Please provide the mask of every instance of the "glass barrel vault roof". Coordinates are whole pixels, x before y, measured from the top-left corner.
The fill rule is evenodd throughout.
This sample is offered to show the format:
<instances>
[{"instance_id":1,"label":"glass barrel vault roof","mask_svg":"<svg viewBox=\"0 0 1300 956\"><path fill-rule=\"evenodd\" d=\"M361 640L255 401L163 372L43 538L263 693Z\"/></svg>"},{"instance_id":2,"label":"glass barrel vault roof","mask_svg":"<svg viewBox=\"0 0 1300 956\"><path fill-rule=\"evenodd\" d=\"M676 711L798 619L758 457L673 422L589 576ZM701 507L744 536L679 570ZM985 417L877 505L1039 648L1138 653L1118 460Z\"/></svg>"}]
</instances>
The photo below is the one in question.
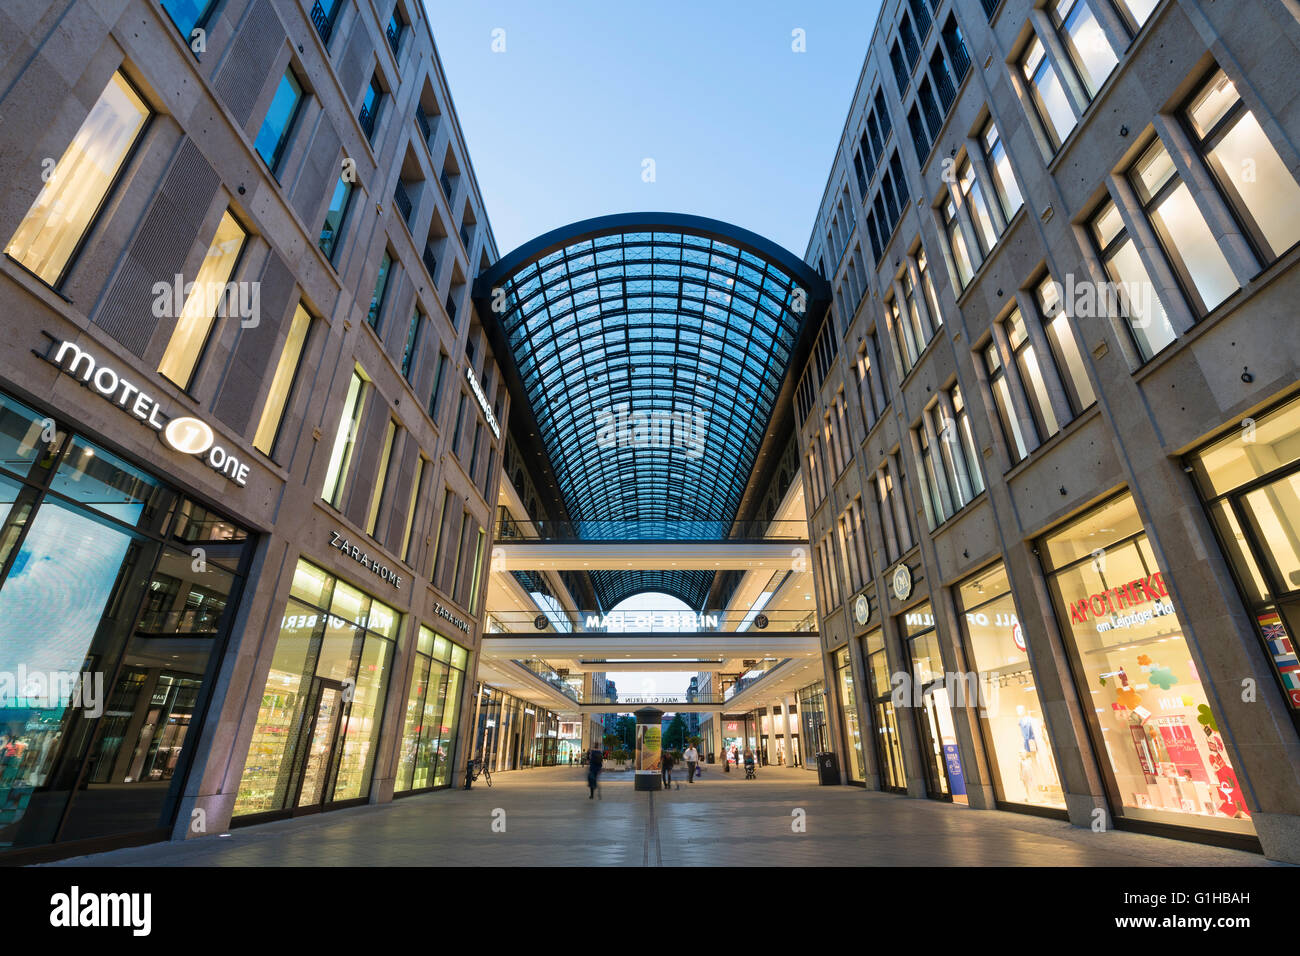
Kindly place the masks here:
<instances>
[{"instance_id":1,"label":"glass barrel vault roof","mask_svg":"<svg viewBox=\"0 0 1300 956\"><path fill-rule=\"evenodd\" d=\"M736 516L812 298L824 303L823 280L798 258L753 234L717 221L672 214L630 214L577 223L539 238L500 260L476 282L475 295L499 320L578 538L647 540L723 538ZM590 578L605 608L644 589L670 593L698 609L708 594L712 571L594 571Z\"/></svg>"}]
</instances>

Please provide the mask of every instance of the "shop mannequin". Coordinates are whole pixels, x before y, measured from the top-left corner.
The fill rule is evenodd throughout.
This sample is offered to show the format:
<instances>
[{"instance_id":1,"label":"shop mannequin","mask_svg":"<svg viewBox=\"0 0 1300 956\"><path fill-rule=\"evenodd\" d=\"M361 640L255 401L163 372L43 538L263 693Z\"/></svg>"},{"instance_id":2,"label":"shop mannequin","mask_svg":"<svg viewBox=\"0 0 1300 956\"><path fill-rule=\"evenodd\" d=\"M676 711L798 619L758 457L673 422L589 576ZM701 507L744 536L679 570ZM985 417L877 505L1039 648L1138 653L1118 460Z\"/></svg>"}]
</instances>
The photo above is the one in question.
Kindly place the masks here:
<instances>
[{"instance_id":1,"label":"shop mannequin","mask_svg":"<svg viewBox=\"0 0 1300 956\"><path fill-rule=\"evenodd\" d=\"M1023 705L1016 705L1016 711L1023 744L1023 753L1036 754L1039 748L1037 736L1038 728L1038 721L1028 713Z\"/></svg>"}]
</instances>

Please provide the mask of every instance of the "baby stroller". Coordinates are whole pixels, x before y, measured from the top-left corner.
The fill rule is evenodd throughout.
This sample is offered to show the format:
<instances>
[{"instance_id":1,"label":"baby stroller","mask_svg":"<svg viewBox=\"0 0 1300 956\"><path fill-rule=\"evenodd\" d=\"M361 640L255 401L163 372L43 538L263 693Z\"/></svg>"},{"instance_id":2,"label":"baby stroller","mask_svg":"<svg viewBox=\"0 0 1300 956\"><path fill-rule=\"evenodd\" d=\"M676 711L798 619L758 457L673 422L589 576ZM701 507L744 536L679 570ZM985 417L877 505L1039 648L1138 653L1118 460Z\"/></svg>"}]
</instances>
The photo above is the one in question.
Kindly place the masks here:
<instances>
[{"instance_id":1,"label":"baby stroller","mask_svg":"<svg viewBox=\"0 0 1300 956\"><path fill-rule=\"evenodd\" d=\"M745 773L745 780L756 780L756 766L755 761L752 755L747 755L744 761Z\"/></svg>"}]
</instances>

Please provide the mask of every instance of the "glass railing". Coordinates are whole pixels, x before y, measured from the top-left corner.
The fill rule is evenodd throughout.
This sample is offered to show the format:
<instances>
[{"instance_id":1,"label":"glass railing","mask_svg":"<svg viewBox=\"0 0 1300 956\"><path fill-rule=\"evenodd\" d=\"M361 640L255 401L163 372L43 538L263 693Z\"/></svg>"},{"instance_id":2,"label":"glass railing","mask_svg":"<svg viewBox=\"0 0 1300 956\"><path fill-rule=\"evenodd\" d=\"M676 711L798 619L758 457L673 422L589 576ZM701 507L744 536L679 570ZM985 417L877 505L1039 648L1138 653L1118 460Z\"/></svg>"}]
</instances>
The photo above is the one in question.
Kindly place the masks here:
<instances>
[{"instance_id":1,"label":"glass railing","mask_svg":"<svg viewBox=\"0 0 1300 956\"><path fill-rule=\"evenodd\" d=\"M496 541L529 540L601 542L650 541L690 541L713 542L720 541L807 540L807 522L802 520L758 521L644 519L640 520L531 521L526 524L513 522L497 523Z\"/></svg>"},{"instance_id":2,"label":"glass railing","mask_svg":"<svg viewBox=\"0 0 1300 956\"><path fill-rule=\"evenodd\" d=\"M789 659L776 659L771 658L758 661L748 668L742 676L725 691L724 700L729 701L736 696L755 684L777 668L788 662Z\"/></svg>"}]
</instances>

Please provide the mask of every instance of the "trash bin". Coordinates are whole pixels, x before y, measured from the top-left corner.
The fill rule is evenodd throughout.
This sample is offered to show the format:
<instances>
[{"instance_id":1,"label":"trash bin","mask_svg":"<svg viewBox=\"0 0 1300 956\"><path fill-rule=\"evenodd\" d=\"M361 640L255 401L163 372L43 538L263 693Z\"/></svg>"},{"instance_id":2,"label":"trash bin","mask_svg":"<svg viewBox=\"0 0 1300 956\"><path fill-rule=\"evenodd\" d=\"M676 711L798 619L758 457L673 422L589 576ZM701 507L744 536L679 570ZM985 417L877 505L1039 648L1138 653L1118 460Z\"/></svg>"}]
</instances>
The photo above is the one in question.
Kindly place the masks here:
<instances>
[{"instance_id":1,"label":"trash bin","mask_svg":"<svg viewBox=\"0 0 1300 956\"><path fill-rule=\"evenodd\" d=\"M825 752L816 754L819 785L839 785L841 781L837 758L835 752Z\"/></svg>"}]
</instances>

